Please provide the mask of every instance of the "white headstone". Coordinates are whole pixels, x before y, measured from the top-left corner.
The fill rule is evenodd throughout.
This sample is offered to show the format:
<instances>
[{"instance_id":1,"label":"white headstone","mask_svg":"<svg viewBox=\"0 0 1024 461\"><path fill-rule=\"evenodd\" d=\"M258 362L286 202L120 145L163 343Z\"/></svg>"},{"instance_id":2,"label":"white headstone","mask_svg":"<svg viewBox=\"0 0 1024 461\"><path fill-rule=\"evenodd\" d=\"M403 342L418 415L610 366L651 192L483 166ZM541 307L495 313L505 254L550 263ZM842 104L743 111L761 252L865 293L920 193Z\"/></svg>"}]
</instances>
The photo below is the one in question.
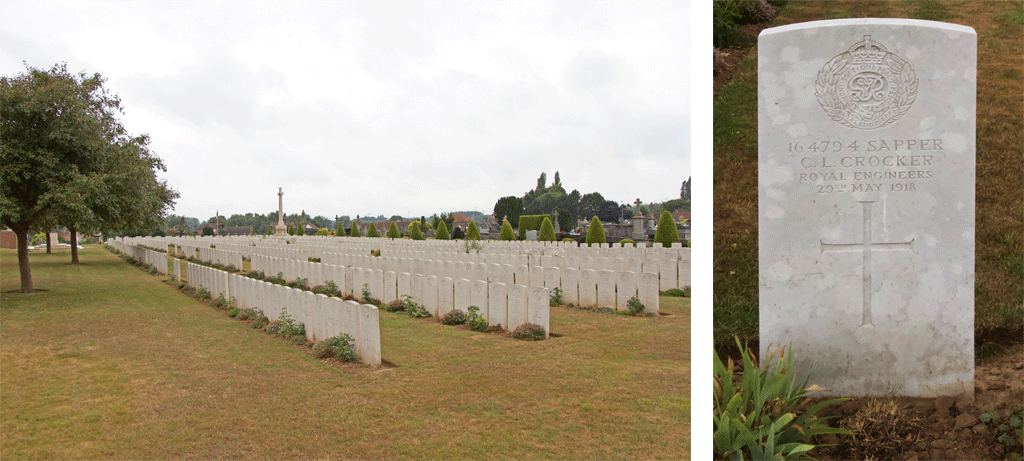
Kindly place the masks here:
<instances>
[{"instance_id":1,"label":"white headstone","mask_svg":"<svg viewBox=\"0 0 1024 461\"><path fill-rule=\"evenodd\" d=\"M508 286L499 282L493 282L488 285L488 326L494 326L499 325L503 327L507 327L507 310L508 302L507 300Z\"/></svg>"},{"instance_id":2,"label":"white headstone","mask_svg":"<svg viewBox=\"0 0 1024 461\"><path fill-rule=\"evenodd\" d=\"M759 266L761 358L769 347L792 346L795 371L834 395L905 395L909 396L974 395L974 279L976 34L970 27L929 21L898 19L849 19L802 23L763 30L759 40Z\"/></svg>"}]
</instances>

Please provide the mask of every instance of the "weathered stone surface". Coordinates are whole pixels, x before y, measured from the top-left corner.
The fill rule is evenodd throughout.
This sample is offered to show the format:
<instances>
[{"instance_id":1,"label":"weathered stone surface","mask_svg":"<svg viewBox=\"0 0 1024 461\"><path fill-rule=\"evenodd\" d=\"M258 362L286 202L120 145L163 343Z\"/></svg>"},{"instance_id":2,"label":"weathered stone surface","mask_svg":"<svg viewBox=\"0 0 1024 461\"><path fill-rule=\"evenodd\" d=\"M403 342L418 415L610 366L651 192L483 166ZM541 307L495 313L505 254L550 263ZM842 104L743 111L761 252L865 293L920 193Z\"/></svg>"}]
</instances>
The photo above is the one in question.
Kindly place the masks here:
<instances>
[{"instance_id":1,"label":"weathered stone surface","mask_svg":"<svg viewBox=\"0 0 1024 461\"><path fill-rule=\"evenodd\" d=\"M795 371L834 395L973 395L974 242L976 35L972 28L939 22L899 19L846 19L795 24L763 30L759 39L759 234L760 344L762 357L769 346L792 345Z\"/></svg>"}]
</instances>

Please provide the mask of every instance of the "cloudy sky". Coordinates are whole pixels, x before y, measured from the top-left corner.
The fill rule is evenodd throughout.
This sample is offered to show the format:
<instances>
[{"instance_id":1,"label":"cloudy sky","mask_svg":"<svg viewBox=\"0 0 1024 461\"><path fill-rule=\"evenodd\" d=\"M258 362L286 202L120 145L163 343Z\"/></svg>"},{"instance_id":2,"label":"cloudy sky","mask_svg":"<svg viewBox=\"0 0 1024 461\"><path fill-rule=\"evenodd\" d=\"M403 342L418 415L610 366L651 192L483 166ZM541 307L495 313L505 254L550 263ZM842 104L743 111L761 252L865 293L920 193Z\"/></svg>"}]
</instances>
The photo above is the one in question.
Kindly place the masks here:
<instances>
[{"instance_id":1,"label":"cloudy sky","mask_svg":"<svg viewBox=\"0 0 1024 461\"><path fill-rule=\"evenodd\" d=\"M122 121L131 134L149 133L152 149L168 166L163 176L181 195L172 213L205 219L219 210L222 215L277 210L277 187L283 187L286 213L304 210L311 215L428 215L445 211L474 210L490 214L498 197L524 194L544 171L551 182L557 170L566 189L601 193L608 199L626 203L678 198L680 183L690 176L690 27L689 1L377 2L23 2L7 0L0 9L0 75L19 75L28 66L47 69L63 61L71 72L100 73L125 105Z\"/></svg>"}]
</instances>

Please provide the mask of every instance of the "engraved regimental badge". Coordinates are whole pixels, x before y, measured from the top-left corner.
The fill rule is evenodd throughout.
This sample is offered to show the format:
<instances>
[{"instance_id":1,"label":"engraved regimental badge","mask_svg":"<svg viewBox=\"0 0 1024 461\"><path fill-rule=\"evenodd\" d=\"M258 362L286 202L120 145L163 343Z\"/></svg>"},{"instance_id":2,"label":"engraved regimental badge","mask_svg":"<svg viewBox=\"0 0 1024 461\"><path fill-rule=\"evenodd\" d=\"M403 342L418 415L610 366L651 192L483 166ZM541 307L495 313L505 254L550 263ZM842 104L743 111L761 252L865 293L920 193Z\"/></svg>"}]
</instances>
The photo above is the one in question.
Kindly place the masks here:
<instances>
[{"instance_id":1,"label":"engraved regimental badge","mask_svg":"<svg viewBox=\"0 0 1024 461\"><path fill-rule=\"evenodd\" d=\"M869 130L884 127L898 120L909 110L917 95L918 80L912 67L903 59L887 51L886 48L866 35L864 40L853 45L849 50L834 57L819 71L816 82L815 93L821 106L831 119L851 128Z\"/></svg>"}]
</instances>

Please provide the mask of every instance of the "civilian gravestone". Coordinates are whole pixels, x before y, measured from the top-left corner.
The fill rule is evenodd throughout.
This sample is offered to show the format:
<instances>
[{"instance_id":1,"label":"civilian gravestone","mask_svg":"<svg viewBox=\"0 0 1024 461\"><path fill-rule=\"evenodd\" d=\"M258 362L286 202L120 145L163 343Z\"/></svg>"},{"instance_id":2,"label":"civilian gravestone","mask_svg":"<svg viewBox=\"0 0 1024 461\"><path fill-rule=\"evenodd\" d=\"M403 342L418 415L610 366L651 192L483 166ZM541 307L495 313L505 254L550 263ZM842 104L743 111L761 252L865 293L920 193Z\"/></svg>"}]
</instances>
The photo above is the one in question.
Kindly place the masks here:
<instances>
[{"instance_id":1,"label":"civilian gravestone","mask_svg":"<svg viewBox=\"0 0 1024 461\"><path fill-rule=\"evenodd\" d=\"M792 345L795 371L835 395L907 395L912 396L973 395L976 33L970 27L929 21L897 19L849 19L802 23L763 30L759 38L759 272L761 357L767 357L766 348Z\"/></svg>"}]
</instances>

